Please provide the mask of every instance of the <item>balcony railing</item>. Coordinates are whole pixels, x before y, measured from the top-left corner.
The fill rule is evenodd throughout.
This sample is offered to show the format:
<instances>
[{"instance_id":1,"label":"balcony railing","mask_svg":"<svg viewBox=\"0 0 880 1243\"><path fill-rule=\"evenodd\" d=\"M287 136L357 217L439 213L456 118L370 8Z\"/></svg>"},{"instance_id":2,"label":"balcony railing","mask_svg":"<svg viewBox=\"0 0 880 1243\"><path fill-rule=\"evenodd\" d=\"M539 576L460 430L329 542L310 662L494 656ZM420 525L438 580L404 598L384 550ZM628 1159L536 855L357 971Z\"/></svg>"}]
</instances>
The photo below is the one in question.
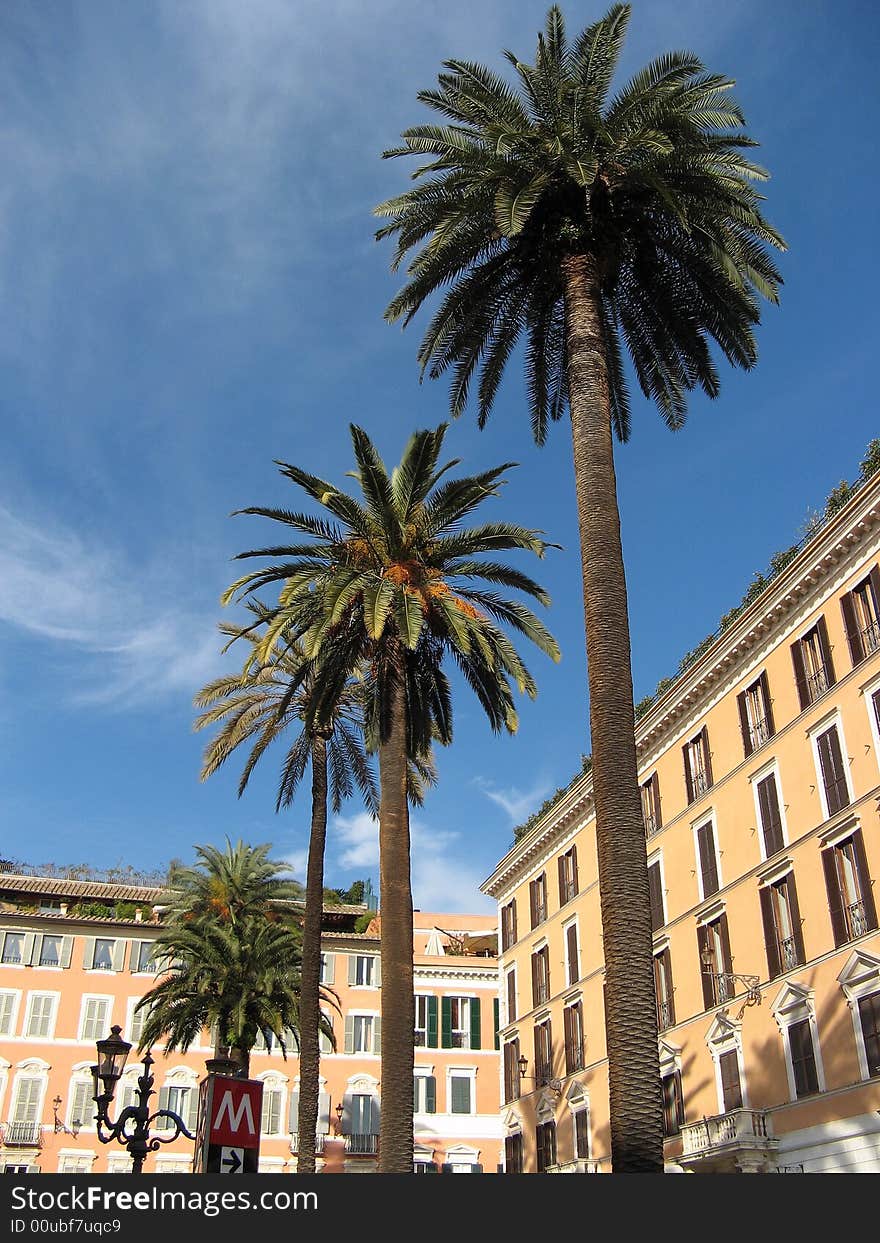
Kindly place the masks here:
<instances>
[{"instance_id":1,"label":"balcony railing","mask_svg":"<svg viewBox=\"0 0 880 1243\"><path fill-rule=\"evenodd\" d=\"M298 1153L300 1149L300 1137L298 1133L292 1133L290 1143L291 1152ZM315 1138L315 1152L319 1154L323 1152L325 1135L323 1134L317 1134Z\"/></svg>"},{"instance_id":2,"label":"balcony railing","mask_svg":"<svg viewBox=\"0 0 880 1243\"><path fill-rule=\"evenodd\" d=\"M646 837L650 837L657 832L660 826L657 818L654 813L646 812L644 816L645 833Z\"/></svg>"},{"instance_id":3,"label":"balcony railing","mask_svg":"<svg viewBox=\"0 0 880 1243\"><path fill-rule=\"evenodd\" d=\"M829 689L830 683L828 671L826 666L822 665L814 673L807 675L806 681L811 704L822 694Z\"/></svg>"},{"instance_id":4,"label":"balcony railing","mask_svg":"<svg viewBox=\"0 0 880 1243\"><path fill-rule=\"evenodd\" d=\"M374 1134L354 1134L345 1136L345 1152L356 1155L375 1155L378 1151L378 1136Z\"/></svg>"},{"instance_id":5,"label":"balcony railing","mask_svg":"<svg viewBox=\"0 0 880 1243\"><path fill-rule=\"evenodd\" d=\"M755 750L768 741L770 737L770 731L769 722L765 717L754 722L749 728L749 733L752 749Z\"/></svg>"},{"instance_id":6,"label":"balcony railing","mask_svg":"<svg viewBox=\"0 0 880 1243\"><path fill-rule=\"evenodd\" d=\"M772 1137L768 1126L767 1115L762 1112L749 1110L738 1110L681 1126L682 1155L708 1153L719 1148L742 1146L750 1147L759 1146Z\"/></svg>"},{"instance_id":7,"label":"balcony railing","mask_svg":"<svg viewBox=\"0 0 880 1243\"><path fill-rule=\"evenodd\" d=\"M560 904L563 905L572 900L577 894L577 889L573 878L567 878L562 882L560 893Z\"/></svg>"},{"instance_id":8,"label":"balcony railing","mask_svg":"<svg viewBox=\"0 0 880 1243\"><path fill-rule=\"evenodd\" d=\"M853 939L862 935L870 930L864 904L860 901L844 906L844 914L849 938Z\"/></svg>"},{"instance_id":9,"label":"balcony railing","mask_svg":"<svg viewBox=\"0 0 880 1243\"><path fill-rule=\"evenodd\" d=\"M658 999L657 1006L658 1028L661 1032L671 1026L673 1021L672 1012L672 1004L668 1001Z\"/></svg>"},{"instance_id":10,"label":"balcony railing","mask_svg":"<svg viewBox=\"0 0 880 1243\"><path fill-rule=\"evenodd\" d=\"M4 1131L4 1141L7 1146L40 1147L42 1143L42 1125L38 1122L17 1122L13 1121L6 1124Z\"/></svg>"},{"instance_id":11,"label":"balcony railing","mask_svg":"<svg viewBox=\"0 0 880 1243\"><path fill-rule=\"evenodd\" d=\"M779 943L779 949L781 966L783 971L787 971L792 969L800 964L800 957L794 936L783 938Z\"/></svg>"},{"instance_id":12,"label":"balcony railing","mask_svg":"<svg viewBox=\"0 0 880 1243\"><path fill-rule=\"evenodd\" d=\"M554 1164L547 1167L545 1172L549 1174L593 1174L598 1173L599 1161L578 1158L567 1162Z\"/></svg>"},{"instance_id":13,"label":"balcony railing","mask_svg":"<svg viewBox=\"0 0 880 1243\"><path fill-rule=\"evenodd\" d=\"M880 647L880 621L874 620L859 632L862 641L863 649L866 655L872 653Z\"/></svg>"},{"instance_id":14,"label":"balcony railing","mask_svg":"<svg viewBox=\"0 0 880 1243\"><path fill-rule=\"evenodd\" d=\"M694 799L698 798L708 790L709 784L707 773L701 769L697 769L694 773L692 779L692 783Z\"/></svg>"}]
</instances>

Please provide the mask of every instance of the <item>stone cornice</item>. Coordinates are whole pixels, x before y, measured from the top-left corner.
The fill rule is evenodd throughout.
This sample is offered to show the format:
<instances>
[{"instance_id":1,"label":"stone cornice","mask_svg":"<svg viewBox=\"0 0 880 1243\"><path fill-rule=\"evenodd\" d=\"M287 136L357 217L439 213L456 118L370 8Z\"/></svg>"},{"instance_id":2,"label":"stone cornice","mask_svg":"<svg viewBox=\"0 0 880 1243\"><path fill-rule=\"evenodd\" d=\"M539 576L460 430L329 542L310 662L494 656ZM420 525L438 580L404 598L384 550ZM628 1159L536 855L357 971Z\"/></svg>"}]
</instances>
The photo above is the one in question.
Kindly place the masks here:
<instances>
[{"instance_id":1,"label":"stone cornice","mask_svg":"<svg viewBox=\"0 0 880 1243\"><path fill-rule=\"evenodd\" d=\"M858 489L853 497L805 546L763 592L668 689L636 724L635 739L640 767L651 753L662 749L680 729L681 717L700 715L721 680L734 680L737 670L745 671L754 652L789 621L849 554L863 545L880 524L880 471ZM529 871L543 851L553 848L575 822L584 823L593 814L592 775L588 773L578 779L515 846L507 853L481 887L481 892L501 900Z\"/></svg>"}]
</instances>

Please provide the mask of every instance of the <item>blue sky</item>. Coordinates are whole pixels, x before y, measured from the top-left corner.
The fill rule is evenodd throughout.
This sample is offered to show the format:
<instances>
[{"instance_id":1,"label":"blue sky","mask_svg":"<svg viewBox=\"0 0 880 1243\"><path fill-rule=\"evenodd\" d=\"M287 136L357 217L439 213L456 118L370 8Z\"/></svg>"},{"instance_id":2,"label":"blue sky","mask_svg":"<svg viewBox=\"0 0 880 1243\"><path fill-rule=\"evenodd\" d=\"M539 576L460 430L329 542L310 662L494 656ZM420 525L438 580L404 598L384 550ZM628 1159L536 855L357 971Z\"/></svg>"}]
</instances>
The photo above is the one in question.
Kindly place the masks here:
<instances>
[{"instance_id":1,"label":"blue sky","mask_svg":"<svg viewBox=\"0 0 880 1243\"><path fill-rule=\"evenodd\" d=\"M440 3L334 0L137 0L44 4L7 0L0 8L0 367L0 854L29 860L151 867L228 836L264 842L300 868L307 841L308 797L277 818L273 811L273 755L239 802L236 765L201 785L197 777L204 738L192 733L192 692L221 669L218 596L237 573L232 556L266 537L257 519L228 517L234 508L292 500L272 461L285 458L339 481L351 464L348 423L364 425L393 464L414 427L435 425L446 416L446 384L419 385L415 357L423 318L404 333L381 318L399 280L389 272L390 246L373 241L372 205L406 185L405 163L378 159L406 126L426 118L415 93L432 85L446 55L500 66L503 47L530 58L546 4L449 0ZM621 72L675 46L692 48L712 70L730 74L769 170L767 214L789 242L781 307L765 309L758 366L750 375L725 371L718 401L694 400L686 429L670 435L653 408L637 403L632 438L617 454L637 698L649 692L716 623L841 478L852 478L878 422L868 380L878 338L875 249L878 10L867 0L831 3L636 0ZM467 416L450 427L446 446L472 472L510 458L521 462L492 515L544 529L565 551L549 553L538 574L554 597L549 622L564 650L561 666L530 656L541 694L523 705L516 738L492 737L474 700L458 697L455 745L438 756L441 783L415 818L414 898L423 909L488 909L476 887L510 845L512 828L573 773L589 747L583 629L570 442L562 425L542 451L531 445L520 373L512 368L485 433ZM352 803L330 831L328 883L377 875L375 829ZM602 14L604 4L565 4L571 32Z\"/></svg>"}]
</instances>

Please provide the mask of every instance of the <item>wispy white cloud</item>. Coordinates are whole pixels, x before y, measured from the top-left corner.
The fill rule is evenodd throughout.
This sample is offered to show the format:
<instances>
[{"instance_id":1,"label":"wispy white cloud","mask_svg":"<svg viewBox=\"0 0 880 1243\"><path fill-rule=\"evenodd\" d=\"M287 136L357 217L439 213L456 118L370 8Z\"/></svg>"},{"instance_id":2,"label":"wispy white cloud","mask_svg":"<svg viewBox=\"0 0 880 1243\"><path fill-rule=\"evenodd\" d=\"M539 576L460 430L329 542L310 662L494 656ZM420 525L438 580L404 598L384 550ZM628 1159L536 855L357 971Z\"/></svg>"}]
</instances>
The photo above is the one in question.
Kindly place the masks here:
<instances>
[{"instance_id":1,"label":"wispy white cloud","mask_svg":"<svg viewBox=\"0 0 880 1243\"><path fill-rule=\"evenodd\" d=\"M523 791L515 787L499 788L483 778L475 778L473 782L485 796L505 811L513 824L519 824L535 810L551 792L552 786L548 781L541 781L528 790Z\"/></svg>"},{"instance_id":2,"label":"wispy white cloud","mask_svg":"<svg viewBox=\"0 0 880 1243\"><path fill-rule=\"evenodd\" d=\"M427 911L478 911L490 909L491 903L478 890L484 876L468 859L467 846L459 832L435 828L420 820L410 817L412 885L414 906ZM364 812L350 817L339 817L334 821L333 836L338 843L334 852L338 866L348 869L372 869L378 877L379 850L378 845L378 822Z\"/></svg>"},{"instance_id":3,"label":"wispy white cloud","mask_svg":"<svg viewBox=\"0 0 880 1243\"><path fill-rule=\"evenodd\" d=\"M107 547L87 543L74 531L60 525L34 524L0 505L0 626L7 626L20 635L51 645L54 654L69 658L71 699L82 704L133 704L151 702L177 692L189 692L218 673L222 662L215 618L175 602L172 585L157 591L152 575Z\"/></svg>"}]
</instances>

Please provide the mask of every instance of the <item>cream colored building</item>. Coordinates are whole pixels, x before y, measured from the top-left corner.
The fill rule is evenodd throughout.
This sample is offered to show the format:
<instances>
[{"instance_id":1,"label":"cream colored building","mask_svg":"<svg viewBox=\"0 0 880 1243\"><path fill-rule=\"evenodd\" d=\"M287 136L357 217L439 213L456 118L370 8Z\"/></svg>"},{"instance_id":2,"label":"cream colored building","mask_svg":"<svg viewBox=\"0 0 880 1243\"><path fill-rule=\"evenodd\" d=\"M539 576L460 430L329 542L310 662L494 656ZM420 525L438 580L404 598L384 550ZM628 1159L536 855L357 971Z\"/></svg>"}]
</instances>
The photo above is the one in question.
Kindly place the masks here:
<instances>
[{"instance_id":1,"label":"cream colored building","mask_svg":"<svg viewBox=\"0 0 880 1243\"><path fill-rule=\"evenodd\" d=\"M136 1045L141 1020L133 1007L157 980L150 953L160 926L159 889L0 873L0 1172L124 1172L131 1167L124 1147L99 1142L95 1127L90 1066L96 1059L95 1042L118 1023L125 1038ZM501 1159L497 1033L497 942L495 916L415 913L414 957L416 988L414 1161L417 1172L495 1172ZM379 927L356 933L355 924L365 907L328 906L324 913L323 980L339 997L340 1012L330 1011L337 1049L322 1041L319 1154L328 1133L345 1135L345 1172L366 1173L376 1170L382 1090L379 1050L382 1001ZM298 1060L260 1042L251 1057L251 1077L264 1082L259 1171L269 1173L295 1172L297 1159ZM213 1050L208 1031L187 1054L166 1054L154 1047L155 1092L150 1107L172 1109L195 1131L199 1084ZM193 1143L182 1136L146 1159L146 1173L191 1172ZM133 1100L140 1064L134 1049L117 1091L112 1117Z\"/></svg>"},{"instance_id":2,"label":"cream colored building","mask_svg":"<svg viewBox=\"0 0 880 1243\"><path fill-rule=\"evenodd\" d=\"M880 1171L880 813L880 475L874 475L638 721L636 737L651 891L667 1168L694 1171ZM508 1171L607 1172L610 1168L607 1066L603 1009L603 961L591 778L580 777L500 862L482 889L498 901L502 938L502 1112Z\"/></svg>"}]
</instances>

